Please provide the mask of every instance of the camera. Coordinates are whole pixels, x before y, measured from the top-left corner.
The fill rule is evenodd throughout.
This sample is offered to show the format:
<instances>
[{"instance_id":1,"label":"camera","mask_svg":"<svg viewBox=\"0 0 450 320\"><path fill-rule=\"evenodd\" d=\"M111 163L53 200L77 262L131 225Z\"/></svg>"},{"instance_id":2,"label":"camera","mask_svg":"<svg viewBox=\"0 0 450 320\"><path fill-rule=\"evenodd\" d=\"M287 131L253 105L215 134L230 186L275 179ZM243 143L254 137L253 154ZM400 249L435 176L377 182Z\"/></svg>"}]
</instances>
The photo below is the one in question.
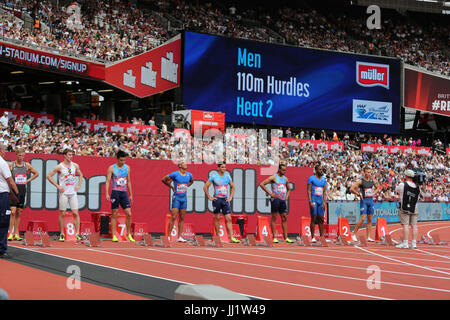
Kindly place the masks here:
<instances>
[{"instance_id":1,"label":"camera","mask_svg":"<svg viewBox=\"0 0 450 320\"><path fill-rule=\"evenodd\" d=\"M421 172L415 172L414 179L413 177L413 182L418 185L422 185L425 181L426 176L425 173Z\"/></svg>"}]
</instances>

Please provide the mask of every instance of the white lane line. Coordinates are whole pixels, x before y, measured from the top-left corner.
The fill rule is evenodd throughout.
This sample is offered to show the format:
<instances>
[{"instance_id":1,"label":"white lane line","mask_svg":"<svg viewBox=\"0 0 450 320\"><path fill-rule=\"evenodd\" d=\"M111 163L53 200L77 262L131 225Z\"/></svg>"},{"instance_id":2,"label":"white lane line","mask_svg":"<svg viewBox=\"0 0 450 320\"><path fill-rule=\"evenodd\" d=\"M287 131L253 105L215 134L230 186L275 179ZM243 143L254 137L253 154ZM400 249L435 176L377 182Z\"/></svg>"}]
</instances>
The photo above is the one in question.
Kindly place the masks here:
<instances>
[{"instance_id":1,"label":"white lane line","mask_svg":"<svg viewBox=\"0 0 450 320\"><path fill-rule=\"evenodd\" d=\"M231 251L226 251L226 253L230 253L234 254L260 258L267 259L271 259L276 260L293 262L298 263L305 263L317 265L322 265L326 266L346 268L351 269L362 270L366 273L367 268L363 267L358 267L345 265L328 263L318 262L307 260L292 259L288 258L275 257L266 255L262 255L239 252ZM450 280L450 277L443 277L432 275L428 275L412 273L408 273L389 270L383 269L383 272L396 274L410 276L415 277L419 277L434 278L441 279ZM359 259L353 259L353 261L359 261ZM211 250L213 249L208 249Z\"/></svg>"},{"instance_id":2,"label":"white lane line","mask_svg":"<svg viewBox=\"0 0 450 320\"><path fill-rule=\"evenodd\" d=\"M427 254L436 256L441 257L447 259L449 259L450 261L450 256L446 256L440 255L426 251L419 249L415 249L418 251L423 252Z\"/></svg>"},{"instance_id":3,"label":"white lane line","mask_svg":"<svg viewBox=\"0 0 450 320\"><path fill-rule=\"evenodd\" d=\"M428 237L431 238L431 232L437 230L445 228L450 228L450 226L443 226L445 227L440 227L433 229L429 230L427 234Z\"/></svg>"},{"instance_id":4,"label":"white lane line","mask_svg":"<svg viewBox=\"0 0 450 320\"><path fill-rule=\"evenodd\" d=\"M238 274L203 268L195 267L189 265L185 265L150 259L127 255L116 253L108 252L100 250L94 249L88 249L90 250L101 253L114 255L146 261L186 268L215 273L227 275L236 277L249 279L292 286L301 287L312 289L337 293L350 295L354 295L367 298L375 299L388 300L393 300L385 297L374 296L368 295L352 292L323 288L321 287L311 286L295 283L288 282L269 279ZM176 253L172 252L155 249L147 249L150 251L160 251L164 253ZM368 279L364 279L365 282ZM446 291L450 292L450 290Z\"/></svg>"},{"instance_id":5,"label":"white lane line","mask_svg":"<svg viewBox=\"0 0 450 320\"><path fill-rule=\"evenodd\" d=\"M348 260L352 260L355 258L349 257L345 257L329 255L320 254L316 254L300 252L291 252L286 250L280 249L280 251L298 255L308 255L317 257L330 258ZM399 257L392 257L395 258L399 258L413 260L417 260L431 262L435 262L447 264L450 264L450 262L438 260L423 259L419 258ZM368 262L375 262L377 261L365 259L359 259L357 260ZM272 250L270 249L261 249L264 250ZM401 250L396 248L395 248L395 250ZM333 248L329 248L330 251Z\"/></svg>"},{"instance_id":6,"label":"white lane line","mask_svg":"<svg viewBox=\"0 0 450 320\"><path fill-rule=\"evenodd\" d=\"M197 258L225 262L235 264L239 264L248 265L248 266L265 268L291 272L302 273L324 276L329 276L327 277L346 279L366 282L368 280L365 278L357 278L332 274L302 270L298 269L293 269L273 266L262 264L250 263L241 261L210 257L204 256L200 256L193 254L182 253L151 248L149 251L155 251L167 254L179 255ZM389 282L381 282L383 283L396 286L402 286L435 291L450 292L450 290L444 289L435 288L418 286L406 284ZM135 257L136 256L123 255L123 256L139 258L144 260L147 258ZM220 251L216 249L209 249L212 251ZM447 280L450 280L450 278L443 278ZM191 267L195 269L199 267L197 267ZM110 254L116 254L115 252Z\"/></svg>"},{"instance_id":7,"label":"white lane line","mask_svg":"<svg viewBox=\"0 0 450 320\"><path fill-rule=\"evenodd\" d=\"M366 252L368 252L386 259L392 260L398 262L408 265L424 269L431 271L445 274L450 276L450 273L445 272L433 269L433 268L426 267L414 264L407 262L402 261L395 259L373 252L370 251L360 247L354 246L357 248Z\"/></svg>"}]
</instances>

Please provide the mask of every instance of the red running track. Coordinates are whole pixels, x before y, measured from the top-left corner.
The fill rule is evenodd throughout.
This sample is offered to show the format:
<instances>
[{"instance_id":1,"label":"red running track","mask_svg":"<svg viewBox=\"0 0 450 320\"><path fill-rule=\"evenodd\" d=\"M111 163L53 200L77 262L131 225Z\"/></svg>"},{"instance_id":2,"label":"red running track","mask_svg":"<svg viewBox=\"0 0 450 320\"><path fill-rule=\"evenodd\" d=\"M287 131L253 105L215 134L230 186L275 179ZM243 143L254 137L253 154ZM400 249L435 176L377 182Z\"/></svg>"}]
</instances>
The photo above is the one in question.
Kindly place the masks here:
<instances>
[{"instance_id":1,"label":"red running track","mask_svg":"<svg viewBox=\"0 0 450 320\"><path fill-rule=\"evenodd\" d=\"M267 299L285 300L292 299L298 300L337 299L341 300L394 299L414 300L418 299L445 300L450 299L450 246L434 246L420 243L417 250L388 247L378 244L369 243L369 247L340 246L331 244L329 248L315 247L305 247L281 243L272 248L262 247L245 247L239 244L225 244L224 248L194 247L187 244L175 244L172 248L142 247L128 243L113 244L109 241L103 241L101 248L87 248L68 243L57 243L49 248L26 248L44 254L68 258L86 263L99 264L113 268L155 277L193 284L215 284L245 295ZM450 241L450 221L419 223L419 236L434 230L440 234L441 240ZM380 282L375 283L369 279L373 274L367 270L380 269ZM399 238L401 230L399 225L389 225L393 238Z\"/></svg>"},{"instance_id":2,"label":"red running track","mask_svg":"<svg viewBox=\"0 0 450 320\"><path fill-rule=\"evenodd\" d=\"M80 289L67 289L67 277L54 274L5 260L0 260L0 268L1 272L0 287L8 293L10 300L105 300L137 300L146 299L139 296L128 294L117 290L111 289L81 281L80 285Z\"/></svg>"}]
</instances>

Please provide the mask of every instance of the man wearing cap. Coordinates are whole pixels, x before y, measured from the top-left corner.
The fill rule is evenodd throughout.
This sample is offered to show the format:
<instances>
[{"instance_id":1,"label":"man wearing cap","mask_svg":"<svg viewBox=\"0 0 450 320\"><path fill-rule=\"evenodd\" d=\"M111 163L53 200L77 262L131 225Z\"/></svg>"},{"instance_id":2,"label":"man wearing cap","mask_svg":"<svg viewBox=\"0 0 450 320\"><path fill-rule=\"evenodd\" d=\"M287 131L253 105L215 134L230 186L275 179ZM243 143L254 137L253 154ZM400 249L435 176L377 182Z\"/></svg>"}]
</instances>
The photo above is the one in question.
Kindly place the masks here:
<instances>
[{"instance_id":1,"label":"man wearing cap","mask_svg":"<svg viewBox=\"0 0 450 320\"><path fill-rule=\"evenodd\" d=\"M412 235L411 248L416 249L417 247L417 241L418 231L417 224L418 216L417 203L419 198L420 192L419 186L414 183L413 180L415 173L409 169L405 171L405 175L406 181L398 185L395 190L399 197L400 202L400 206L399 210L400 220L403 230L403 242L395 246L398 248L409 248L408 239L409 235L409 231L408 226L411 225L412 231Z\"/></svg>"}]
</instances>

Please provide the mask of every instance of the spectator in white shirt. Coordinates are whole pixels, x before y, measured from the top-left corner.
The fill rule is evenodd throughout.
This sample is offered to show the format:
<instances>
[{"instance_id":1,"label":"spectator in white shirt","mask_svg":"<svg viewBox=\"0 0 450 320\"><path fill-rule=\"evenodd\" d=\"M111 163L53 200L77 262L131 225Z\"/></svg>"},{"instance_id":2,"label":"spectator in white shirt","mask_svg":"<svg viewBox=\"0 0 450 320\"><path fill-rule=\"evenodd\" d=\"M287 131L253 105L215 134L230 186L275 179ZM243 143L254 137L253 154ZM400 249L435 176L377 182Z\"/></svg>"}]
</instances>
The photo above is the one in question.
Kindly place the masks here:
<instances>
[{"instance_id":1,"label":"spectator in white shirt","mask_svg":"<svg viewBox=\"0 0 450 320\"><path fill-rule=\"evenodd\" d=\"M2 128L2 129L6 129L8 128L8 124L9 120L8 113L9 112L5 111L2 116L1 118L0 116L0 124Z\"/></svg>"}]
</instances>

